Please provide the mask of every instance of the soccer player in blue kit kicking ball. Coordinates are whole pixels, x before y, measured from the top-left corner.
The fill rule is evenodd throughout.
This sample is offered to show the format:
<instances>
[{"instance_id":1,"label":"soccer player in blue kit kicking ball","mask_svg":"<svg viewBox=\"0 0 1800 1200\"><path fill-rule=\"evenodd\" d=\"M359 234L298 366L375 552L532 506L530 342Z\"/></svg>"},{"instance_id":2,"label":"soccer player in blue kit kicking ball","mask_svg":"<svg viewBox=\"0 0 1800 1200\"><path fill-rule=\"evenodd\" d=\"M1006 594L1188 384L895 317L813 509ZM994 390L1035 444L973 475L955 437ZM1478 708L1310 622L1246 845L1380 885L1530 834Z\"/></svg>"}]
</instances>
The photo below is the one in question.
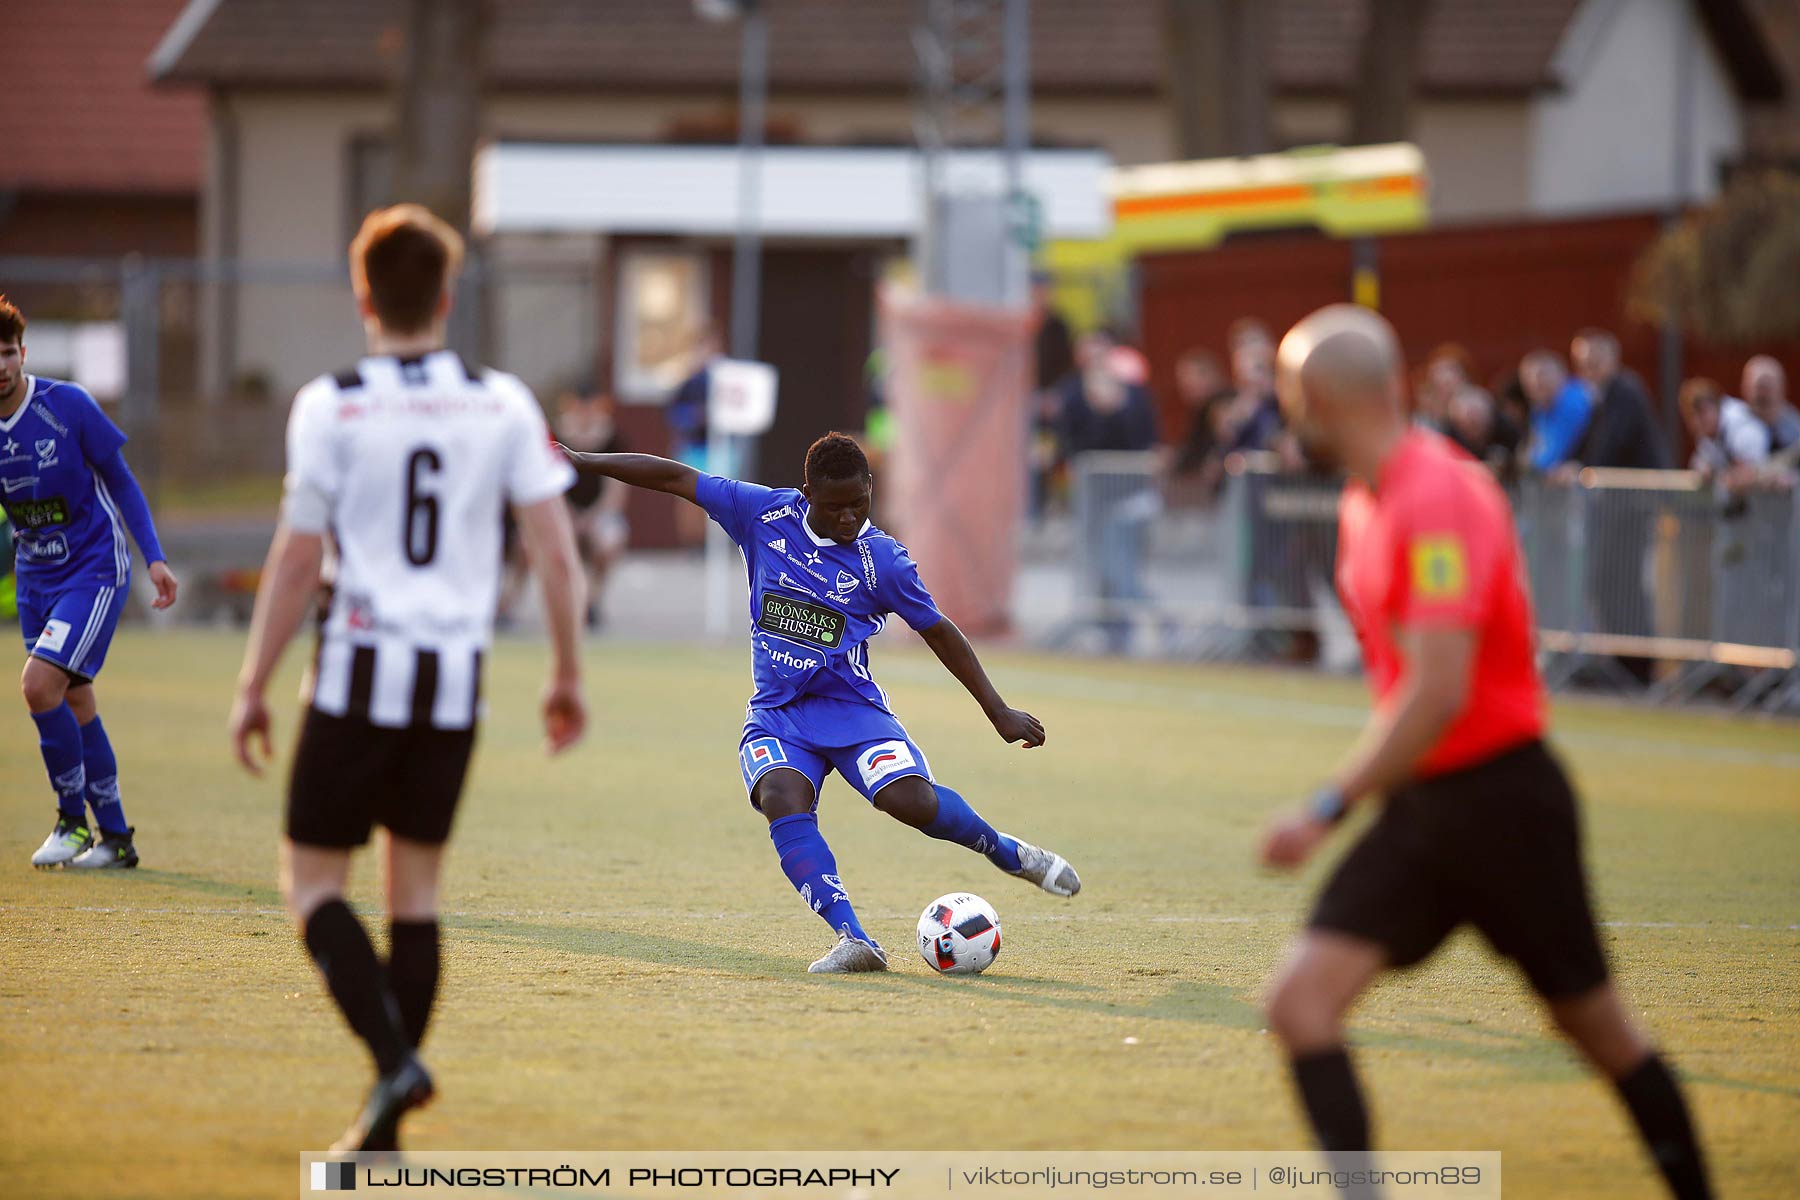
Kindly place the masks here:
<instances>
[{"instance_id":1,"label":"soccer player in blue kit kicking ball","mask_svg":"<svg viewBox=\"0 0 1800 1200\"><path fill-rule=\"evenodd\" d=\"M887 955L860 924L814 813L825 777L833 768L878 809L936 839L954 842L987 857L995 866L1061 897L1079 892L1080 878L1063 857L995 830L959 794L933 779L925 755L908 735L870 672L867 642L894 613L912 627L976 700L1003 740L1030 748L1044 744L1044 727L1033 715L1006 706L961 631L937 609L904 546L868 521L874 483L867 459L855 440L832 432L809 447L801 489L776 489L702 473L682 463L649 455L564 452L578 471L672 494L701 506L743 550L750 586L754 691L738 753L751 804L765 817L784 872L805 901L839 936L838 944L809 968L813 974L887 970Z\"/></svg>"},{"instance_id":2,"label":"soccer player in blue kit kicking ball","mask_svg":"<svg viewBox=\"0 0 1800 1200\"><path fill-rule=\"evenodd\" d=\"M129 592L130 562L127 534L137 542L156 590L155 609L173 604L179 587L164 558L146 501L121 452L127 439L81 386L25 373L24 317L0 295L0 494L14 532L20 625L28 656L20 687L38 734L42 756L58 801L57 823L30 861L38 868L129 869L140 862L120 801L116 758L98 713L94 687ZM99 839L85 817L88 806L93 810Z\"/></svg>"}]
</instances>

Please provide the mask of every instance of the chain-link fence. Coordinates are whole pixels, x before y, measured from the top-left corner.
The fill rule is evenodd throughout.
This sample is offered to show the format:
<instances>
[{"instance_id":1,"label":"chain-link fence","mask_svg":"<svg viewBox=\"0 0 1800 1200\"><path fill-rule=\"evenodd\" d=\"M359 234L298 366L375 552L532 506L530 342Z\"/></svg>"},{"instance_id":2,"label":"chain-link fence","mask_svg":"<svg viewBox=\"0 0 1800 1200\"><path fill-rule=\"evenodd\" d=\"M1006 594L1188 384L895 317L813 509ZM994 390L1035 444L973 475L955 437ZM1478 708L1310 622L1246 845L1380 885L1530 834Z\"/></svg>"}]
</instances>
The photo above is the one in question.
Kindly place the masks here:
<instances>
[{"instance_id":1,"label":"chain-link fence","mask_svg":"<svg viewBox=\"0 0 1800 1200\"><path fill-rule=\"evenodd\" d=\"M0 258L0 284L27 312L28 370L84 383L132 438L132 466L154 498L181 511L272 511L283 458L283 433L290 397L307 379L350 365L364 353L364 336L345 266L338 264L214 263L168 259L85 260ZM592 256L567 258L528 247L501 260L472 259L463 275L449 329L452 345L474 360L505 363L548 401L558 389L595 376L605 315L599 277Z\"/></svg>"},{"instance_id":2,"label":"chain-link fence","mask_svg":"<svg viewBox=\"0 0 1800 1200\"><path fill-rule=\"evenodd\" d=\"M1735 497L1713 489L1691 472L1588 471L1571 486L1528 480L1513 495L1549 683L1561 686L1581 679L1643 687L1659 698L1685 698L1706 687L1722 688L1744 704L1788 705L1800 699L1800 492L1770 492ZM1071 562L1072 612L1051 641L1167 656L1250 657L1271 655L1342 623L1333 588L1338 482L1246 464L1230 475L1219 504L1206 510L1167 507L1155 453L1102 453L1076 460L1072 495L1078 543Z\"/></svg>"}]
</instances>

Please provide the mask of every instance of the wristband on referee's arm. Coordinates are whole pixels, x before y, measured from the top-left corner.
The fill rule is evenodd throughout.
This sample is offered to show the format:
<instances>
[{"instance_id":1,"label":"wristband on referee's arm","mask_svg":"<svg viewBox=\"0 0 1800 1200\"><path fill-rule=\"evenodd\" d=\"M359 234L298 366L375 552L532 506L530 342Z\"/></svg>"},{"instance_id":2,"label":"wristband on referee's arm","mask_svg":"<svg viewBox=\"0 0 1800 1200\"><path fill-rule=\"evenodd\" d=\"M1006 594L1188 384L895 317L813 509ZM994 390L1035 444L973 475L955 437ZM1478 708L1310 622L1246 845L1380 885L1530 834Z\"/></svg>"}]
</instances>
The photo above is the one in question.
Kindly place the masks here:
<instances>
[{"instance_id":1,"label":"wristband on referee's arm","mask_svg":"<svg viewBox=\"0 0 1800 1200\"><path fill-rule=\"evenodd\" d=\"M1313 818L1327 825L1336 825L1344 819L1349 810L1349 803L1342 790L1335 785L1328 784L1317 790L1313 795L1308 806L1309 812Z\"/></svg>"}]
</instances>

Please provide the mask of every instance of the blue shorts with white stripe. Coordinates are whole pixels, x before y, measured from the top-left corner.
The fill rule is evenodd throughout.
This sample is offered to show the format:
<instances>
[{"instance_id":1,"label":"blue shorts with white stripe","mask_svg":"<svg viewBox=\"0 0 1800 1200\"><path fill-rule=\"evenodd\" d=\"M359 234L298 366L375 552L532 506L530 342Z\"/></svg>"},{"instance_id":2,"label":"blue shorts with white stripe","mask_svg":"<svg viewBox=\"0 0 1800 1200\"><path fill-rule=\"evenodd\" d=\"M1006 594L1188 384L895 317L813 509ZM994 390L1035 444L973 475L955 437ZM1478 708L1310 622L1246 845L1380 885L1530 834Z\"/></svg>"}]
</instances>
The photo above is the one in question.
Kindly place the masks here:
<instances>
[{"instance_id":1,"label":"blue shorts with white stripe","mask_svg":"<svg viewBox=\"0 0 1800 1200\"><path fill-rule=\"evenodd\" d=\"M17 594L21 629L28 654L55 665L77 681L92 682L101 669L127 597L128 585L76 583L51 593L39 593L21 581Z\"/></svg>"}]
</instances>

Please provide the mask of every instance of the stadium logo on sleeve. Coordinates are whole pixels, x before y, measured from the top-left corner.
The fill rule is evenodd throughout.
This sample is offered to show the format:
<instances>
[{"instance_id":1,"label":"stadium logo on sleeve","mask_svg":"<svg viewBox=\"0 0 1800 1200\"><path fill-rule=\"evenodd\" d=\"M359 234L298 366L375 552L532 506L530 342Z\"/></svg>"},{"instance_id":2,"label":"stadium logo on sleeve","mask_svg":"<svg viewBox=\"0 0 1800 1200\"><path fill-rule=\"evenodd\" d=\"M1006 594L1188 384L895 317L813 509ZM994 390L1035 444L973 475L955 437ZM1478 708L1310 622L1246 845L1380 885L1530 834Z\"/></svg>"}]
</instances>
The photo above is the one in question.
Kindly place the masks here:
<instances>
[{"instance_id":1,"label":"stadium logo on sleeve","mask_svg":"<svg viewBox=\"0 0 1800 1200\"><path fill-rule=\"evenodd\" d=\"M859 772L866 787L872 787L878 782L904 770L916 768L917 762L908 744L900 739L876 744L863 750L858 757Z\"/></svg>"},{"instance_id":2,"label":"stadium logo on sleeve","mask_svg":"<svg viewBox=\"0 0 1800 1200\"><path fill-rule=\"evenodd\" d=\"M1413 588L1420 598L1438 601L1460 599L1465 593L1468 585L1466 559L1461 541L1453 535L1436 535L1419 539L1411 548L1410 560Z\"/></svg>"}]
</instances>

